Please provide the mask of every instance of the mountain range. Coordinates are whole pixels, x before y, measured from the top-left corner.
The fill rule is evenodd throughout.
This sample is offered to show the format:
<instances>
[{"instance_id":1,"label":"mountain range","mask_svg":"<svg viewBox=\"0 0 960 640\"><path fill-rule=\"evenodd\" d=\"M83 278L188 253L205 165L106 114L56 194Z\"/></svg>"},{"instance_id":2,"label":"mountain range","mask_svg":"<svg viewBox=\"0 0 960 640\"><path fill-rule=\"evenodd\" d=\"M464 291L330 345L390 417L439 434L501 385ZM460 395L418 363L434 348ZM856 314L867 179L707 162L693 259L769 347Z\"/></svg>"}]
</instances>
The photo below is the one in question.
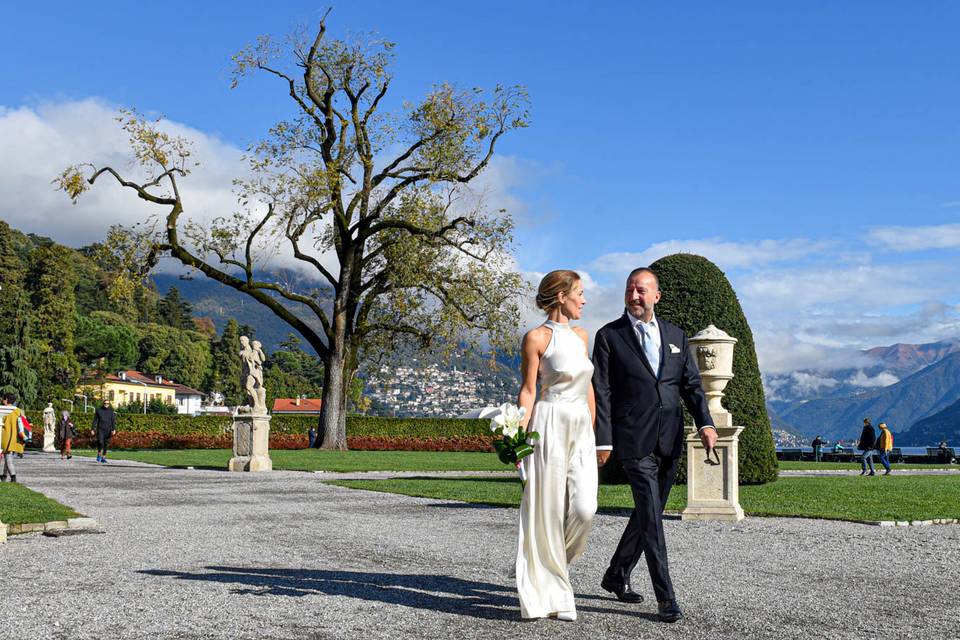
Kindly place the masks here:
<instances>
[{"instance_id":1,"label":"mountain range","mask_svg":"<svg viewBox=\"0 0 960 640\"><path fill-rule=\"evenodd\" d=\"M956 446L960 441L960 399L939 412L918 421L908 430L901 434L896 440L896 444L902 446L931 446L943 440Z\"/></svg>"},{"instance_id":2,"label":"mountain range","mask_svg":"<svg viewBox=\"0 0 960 640\"><path fill-rule=\"evenodd\" d=\"M193 278L162 273L151 275L155 288L161 295L166 294L171 286L177 288L182 298L191 304L194 316L211 318L219 334L229 319L233 318L255 329L256 337L262 344L267 353L275 352L290 333L295 333L293 329L264 306L246 295L203 275ZM284 280L291 280L297 278L296 274L281 273L276 276ZM311 320L308 313L300 315L309 325L319 327L319 323ZM306 350L313 352L305 341L301 346Z\"/></svg>"},{"instance_id":3,"label":"mountain range","mask_svg":"<svg viewBox=\"0 0 960 640\"><path fill-rule=\"evenodd\" d=\"M960 400L960 352L953 352L943 358L889 386L859 392L848 396L820 398L779 405L777 413L786 422L810 437L819 434L829 440L848 440L858 437L864 417L870 417L874 424L885 421L894 433L905 431L918 421L933 415Z\"/></svg>"}]
</instances>

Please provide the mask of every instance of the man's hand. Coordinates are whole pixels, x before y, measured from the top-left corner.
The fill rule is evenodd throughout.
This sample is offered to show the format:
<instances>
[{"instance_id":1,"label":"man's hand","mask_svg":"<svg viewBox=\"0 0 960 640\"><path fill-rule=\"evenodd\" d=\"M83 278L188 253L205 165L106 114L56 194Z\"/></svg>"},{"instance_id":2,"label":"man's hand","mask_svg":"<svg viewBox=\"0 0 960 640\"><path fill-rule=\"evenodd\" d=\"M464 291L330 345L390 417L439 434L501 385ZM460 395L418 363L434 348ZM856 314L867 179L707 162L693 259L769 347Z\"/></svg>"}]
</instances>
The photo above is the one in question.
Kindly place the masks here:
<instances>
[{"instance_id":1,"label":"man's hand","mask_svg":"<svg viewBox=\"0 0 960 640\"><path fill-rule=\"evenodd\" d=\"M610 456L611 452L610 450L599 450L596 451L598 467L602 467L608 460Z\"/></svg>"},{"instance_id":2,"label":"man's hand","mask_svg":"<svg viewBox=\"0 0 960 640\"><path fill-rule=\"evenodd\" d=\"M701 441L705 449L709 451L714 448L718 439L718 434L715 428L711 426L700 430L700 434Z\"/></svg>"}]
</instances>

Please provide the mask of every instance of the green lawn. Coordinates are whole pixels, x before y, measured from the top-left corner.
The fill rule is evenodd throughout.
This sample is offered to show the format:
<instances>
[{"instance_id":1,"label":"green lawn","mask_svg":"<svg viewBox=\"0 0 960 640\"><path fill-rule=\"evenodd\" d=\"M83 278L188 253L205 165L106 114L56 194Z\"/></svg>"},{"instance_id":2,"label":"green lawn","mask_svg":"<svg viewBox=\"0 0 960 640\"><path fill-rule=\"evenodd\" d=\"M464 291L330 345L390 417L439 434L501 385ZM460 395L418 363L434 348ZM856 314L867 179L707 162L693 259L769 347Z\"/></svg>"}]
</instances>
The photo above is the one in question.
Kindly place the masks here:
<instances>
[{"instance_id":1,"label":"green lawn","mask_svg":"<svg viewBox=\"0 0 960 640\"><path fill-rule=\"evenodd\" d=\"M780 461L778 464L780 470L860 470L861 466L859 462L823 462L793 461ZM955 469L960 470L960 465L955 465L936 463L927 464L915 463L890 463L894 469ZM874 464L877 469L881 470L882 466L877 457L875 455L874 460Z\"/></svg>"},{"instance_id":2,"label":"green lawn","mask_svg":"<svg viewBox=\"0 0 960 640\"><path fill-rule=\"evenodd\" d=\"M36 523L63 520L81 515L71 509L41 494L31 490L18 483L0 483L0 520L5 524L13 524Z\"/></svg>"},{"instance_id":3,"label":"green lawn","mask_svg":"<svg viewBox=\"0 0 960 640\"><path fill-rule=\"evenodd\" d=\"M836 477L782 478L773 483L757 486L741 486L740 503L746 514L760 516L783 516L851 520L925 520L941 518L960 518L960 478L948 476L894 476L885 477ZM411 478L412 479L331 481L331 484L357 489L388 492L421 497L512 507L519 506L520 490L518 482L512 479L462 478L441 479ZM632 509L632 499L628 486L600 486L599 503L601 510ZM666 510L679 511L686 506L686 486L676 486L671 493Z\"/></svg>"},{"instance_id":4,"label":"green lawn","mask_svg":"<svg viewBox=\"0 0 960 640\"><path fill-rule=\"evenodd\" d=\"M292 450L271 450L270 454L275 468L285 470L347 472L378 471L503 471L508 469L491 453L433 452L362 451L339 452L310 449ZM231 456L230 449L184 449L180 450L117 450L110 453L110 458L133 460L172 467L225 468ZM779 462L781 470L851 470L860 468L858 463ZM915 464L894 464L895 469L925 469L948 468L960 469L957 465ZM77 455L94 457L95 450L74 450Z\"/></svg>"},{"instance_id":5,"label":"green lawn","mask_svg":"<svg viewBox=\"0 0 960 640\"><path fill-rule=\"evenodd\" d=\"M501 471L508 470L493 453L449 452L357 451L331 451L313 449L271 450L270 454L275 470L350 472L375 471ZM225 469L232 454L228 449L186 449L182 450L119 450L109 452L108 459L131 460L173 467L188 467ZM96 452L92 450L74 450L76 455L95 457Z\"/></svg>"}]
</instances>

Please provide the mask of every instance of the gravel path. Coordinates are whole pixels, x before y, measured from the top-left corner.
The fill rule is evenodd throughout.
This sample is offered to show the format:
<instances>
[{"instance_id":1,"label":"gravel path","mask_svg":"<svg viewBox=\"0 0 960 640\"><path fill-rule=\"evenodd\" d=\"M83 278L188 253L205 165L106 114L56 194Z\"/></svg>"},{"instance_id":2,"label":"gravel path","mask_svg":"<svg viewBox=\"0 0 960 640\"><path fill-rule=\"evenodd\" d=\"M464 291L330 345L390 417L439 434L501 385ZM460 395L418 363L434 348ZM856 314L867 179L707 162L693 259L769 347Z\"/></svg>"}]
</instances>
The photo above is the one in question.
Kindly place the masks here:
<instances>
[{"instance_id":1,"label":"gravel path","mask_svg":"<svg viewBox=\"0 0 960 640\"><path fill-rule=\"evenodd\" d=\"M955 597L960 564L960 527L879 528L842 522L751 518L739 524L666 522L676 588L687 617L675 626L654 621L655 604L623 605L598 588L600 575L626 521L622 515L599 515L587 552L572 571L581 620L520 622L512 581L506 576L515 548L517 511L330 487L322 483L324 475L289 472L242 474L197 470L171 470L119 460L102 466L86 458L65 462L35 453L18 465L22 482L98 520L104 533L58 538L18 535L0 548L4 582L2 638L306 638L672 638L721 640L728 638L960 638L960 610ZM649 582L641 565L634 586L651 599Z\"/></svg>"}]
</instances>

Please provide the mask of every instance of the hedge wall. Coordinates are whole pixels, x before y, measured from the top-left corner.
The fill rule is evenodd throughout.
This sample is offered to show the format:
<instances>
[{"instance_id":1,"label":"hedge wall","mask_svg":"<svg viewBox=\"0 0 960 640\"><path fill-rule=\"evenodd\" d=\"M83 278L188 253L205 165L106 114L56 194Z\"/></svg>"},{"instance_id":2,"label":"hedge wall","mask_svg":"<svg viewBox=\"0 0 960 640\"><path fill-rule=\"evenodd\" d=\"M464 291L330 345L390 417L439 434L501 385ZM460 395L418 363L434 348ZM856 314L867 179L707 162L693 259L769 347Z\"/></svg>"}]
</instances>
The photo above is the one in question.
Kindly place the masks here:
<instances>
[{"instance_id":1,"label":"hedge wall","mask_svg":"<svg viewBox=\"0 0 960 640\"><path fill-rule=\"evenodd\" d=\"M443 419L433 418L392 418L361 416L348 416L347 421L348 448L359 450L476 451L492 451L488 420ZM117 414L117 433L112 442L115 448L228 448L232 447L231 417L142 414ZM306 448L308 444L307 433L310 427L317 425L317 417L311 416L279 414L271 417L270 447L281 449ZM79 437L73 446L82 447L91 445L90 424L91 414L87 414L87 421L79 414L74 416ZM33 448L41 448L43 441L43 426L34 422Z\"/></svg>"}]
</instances>

